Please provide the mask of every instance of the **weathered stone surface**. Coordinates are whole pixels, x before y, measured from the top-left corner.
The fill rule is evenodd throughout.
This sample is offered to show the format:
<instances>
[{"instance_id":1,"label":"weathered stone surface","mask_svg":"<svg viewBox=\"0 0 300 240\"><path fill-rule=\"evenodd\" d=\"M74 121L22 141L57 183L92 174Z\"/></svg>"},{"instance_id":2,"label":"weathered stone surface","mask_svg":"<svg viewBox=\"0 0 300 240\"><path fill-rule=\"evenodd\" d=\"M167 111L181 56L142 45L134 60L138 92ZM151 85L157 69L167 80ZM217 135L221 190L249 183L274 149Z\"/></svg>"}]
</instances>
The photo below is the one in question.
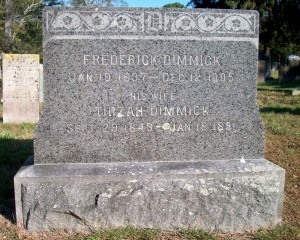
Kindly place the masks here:
<instances>
[{"instance_id":1,"label":"weathered stone surface","mask_svg":"<svg viewBox=\"0 0 300 240\"><path fill-rule=\"evenodd\" d=\"M37 122L39 118L39 55L27 54L4 54L3 57L3 122L6 123Z\"/></svg>"},{"instance_id":2,"label":"weathered stone surface","mask_svg":"<svg viewBox=\"0 0 300 240\"><path fill-rule=\"evenodd\" d=\"M44 12L44 65L45 87L45 106L36 132L35 151L35 163L74 163L85 162L162 161L215 160L246 158L251 159L263 158L263 129L256 103L258 20L257 12L253 11L148 9L100 9L80 10L49 8Z\"/></svg>"},{"instance_id":3,"label":"weathered stone surface","mask_svg":"<svg viewBox=\"0 0 300 240\"><path fill-rule=\"evenodd\" d=\"M199 228L207 230L237 231L252 230L274 225L281 221L284 179L284 170L265 160L258 160L234 161L223 161L223 165L216 161L188 162L121 163L89 164L38 165L27 167L23 167L15 178L17 209L17 218L21 220L26 228L32 231L38 231L59 228L86 231L106 227L116 227L132 225L137 227L150 228L158 228L168 230L183 228Z\"/></svg>"},{"instance_id":4,"label":"weathered stone surface","mask_svg":"<svg viewBox=\"0 0 300 240\"><path fill-rule=\"evenodd\" d=\"M44 85L43 70L43 64L40 64L39 69L39 99L40 103L43 103L44 101Z\"/></svg>"},{"instance_id":5,"label":"weathered stone surface","mask_svg":"<svg viewBox=\"0 0 300 240\"><path fill-rule=\"evenodd\" d=\"M34 165L23 167L15 177L15 192L18 223L33 231L62 228L78 231L107 227L129 226L161 228L166 230L193 227L209 230L235 231L254 230L276 224L281 221L284 178L284 170L263 159L263 128L256 101L258 34L258 16L256 11L180 9L132 9L126 8L68 9L46 8L44 15L44 79L45 89L43 114L36 131Z\"/></svg>"}]
</instances>

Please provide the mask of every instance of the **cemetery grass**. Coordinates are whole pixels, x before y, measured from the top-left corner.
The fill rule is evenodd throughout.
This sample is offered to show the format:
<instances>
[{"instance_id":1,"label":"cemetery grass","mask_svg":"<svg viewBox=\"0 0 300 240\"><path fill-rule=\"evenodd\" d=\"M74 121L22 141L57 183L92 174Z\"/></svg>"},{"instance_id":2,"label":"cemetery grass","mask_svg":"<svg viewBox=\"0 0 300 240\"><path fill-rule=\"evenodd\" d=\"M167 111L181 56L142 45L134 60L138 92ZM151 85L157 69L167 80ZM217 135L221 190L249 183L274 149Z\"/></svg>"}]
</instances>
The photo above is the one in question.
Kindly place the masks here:
<instances>
[{"instance_id":1,"label":"cemetery grass","mask_svg":"<svg viewBox=\"0 0 300 240\"><path fill-rule=\"evenodd\" d=\"M27 239L25 240L50 239L89 240L100 239L211 239L249 239L272 240L287 240L300 239L300 96L291 96L289 92L291 88L300 88L300 80L292 84L279 85L277 80L265 85L259 85L258 90L258 103L260 107L261 116L266 128L266 137L265 158L286 169L285 196L283 214L283 223L275 228L270 230L266 229L255 232L251 232L240 234L219 233L215 232L211 233L190 229L171 232L162 232L158 230L142 229L137 229L132 227L117 229L102 230L89 234L74 234L64 231L52 231L45 233L30 233L23 229L16 226L14 214L13 181L13 176L21 166L25 159L32 154L34 124L3 124L1 118L0 127L0 239ZM2 105L0 105L0 119L2 116Z\"/></svg>"}]
</instances>

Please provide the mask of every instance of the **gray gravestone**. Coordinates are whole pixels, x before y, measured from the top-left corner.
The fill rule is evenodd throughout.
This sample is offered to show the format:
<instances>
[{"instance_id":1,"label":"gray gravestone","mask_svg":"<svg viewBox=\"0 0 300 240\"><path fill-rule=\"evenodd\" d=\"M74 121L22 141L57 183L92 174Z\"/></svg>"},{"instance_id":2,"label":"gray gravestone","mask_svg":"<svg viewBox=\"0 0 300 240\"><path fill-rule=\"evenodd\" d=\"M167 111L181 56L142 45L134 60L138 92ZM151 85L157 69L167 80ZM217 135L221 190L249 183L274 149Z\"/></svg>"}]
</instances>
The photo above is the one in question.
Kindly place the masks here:
<instances>
[{"instance_id":1,"label":"gray gravestone","mask_svg":"<svg viewBox=\"0 0 300 240\"><path fill-rule=\"evenodd\" d=\"M196 227L208 230L239 231L256 229L280 222L284 179L284 170L263 159L263 127L256 102L258 35L258 14L254 11L221 10L114 8L67 9L47 8L44 12L44 49L45 105L36 132L34 155L35 165L21 169L15 178L17 214L18 221L31 231L58 228L80 230L131 225L141 227L152 227L166 229Z\"/></svg>"},{"instance_id":2,"label":"gray gravestone","mask_svg":"<svg viewBox=\"0 0 300 240\"><path fill-rule=\"evenodd\" d=\"M3 123L14 123L29 122L36 123L39 118L39 55L27 54L4 54L3 57Z\"/></svg>"}]
</instances>

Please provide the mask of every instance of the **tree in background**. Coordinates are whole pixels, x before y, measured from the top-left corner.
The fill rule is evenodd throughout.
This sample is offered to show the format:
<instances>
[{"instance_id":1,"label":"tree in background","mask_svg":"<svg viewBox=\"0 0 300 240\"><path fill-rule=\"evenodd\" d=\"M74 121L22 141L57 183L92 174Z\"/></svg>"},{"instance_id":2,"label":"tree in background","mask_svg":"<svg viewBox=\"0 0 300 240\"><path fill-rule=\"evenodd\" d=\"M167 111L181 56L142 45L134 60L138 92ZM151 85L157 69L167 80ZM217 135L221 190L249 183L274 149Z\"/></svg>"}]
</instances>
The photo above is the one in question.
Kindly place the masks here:
<instances>
[{"instance_id":1,"label":"tree in background","mask_svg":"<svg viewBox=\"0 0 300 240\"><path fill-rule=\"evenodd\" d=\"M46 0L42 1L43 5L48 6L60 6L64 5L64 1L62 0Z\"/></svg>"},{"instance_id":2,"label":"tree in background","mask_svg":"<svg viewBox=\"0 0 300 240\"><path fill-rule=\"evenodd\" d=\"M187 7L182 4L177 2L173 3L166 4L162 7L164 8L185 8Z\"/></svg>"},{"instance_id":3,"label":"tree in background","mask_svg":"<svg viewBox=\"0 0 300 240\"><path fill-rule=\"evenodd\" d=\"M187 4L196 8L214 8L247 9L251 9L259 11L260 15L260 51L266 55L271 55L273 59L275 59L284 62L286 56L290 54L295 54L300 55L300 26L299 22L300 18L300 5L299 0L258 0L254 1L250 0L192 0Z\"/></svg>"},{"instance_id":4,"label":"tree in background","mask_svg":"<svg viewBox=\"0 0 300 240\"><path fill-rule=\"evenodd\" d=\"M1 17L0 24L0 51L6 53L10 52L15 53L29 53L42 54L42 8L45 6L49 6L62 5L64 2L57 0L24 0L20 1L16 0L9 0L3 1L0 1L0 13ZM5 19L4 21L1 19Z\"/></svg>"},{"instance_id":5,"label":"tree in background","mask_svg":"<svg viewBox=\"0 0 300 240\"><path fill-rule=\"evenodd\" d=\"M273 29L275 33L274 40L272 43L271 48L273 51L273 55L276 54L281 61L284 61L286 56L290 54L296 54L300 56L300 26L299 22L300 18L300 4L299 0L283 0L278 2L276 10L274 14L274 18ZM260 35L264 39L268 37L268 33L264 32Z\"/></svg>"},{"instance_id":6,"label":"tree in background","mask_svg":"<svg viewBox=\"0 0 300 240\"><path fill-rule=\"evenodd\" d=\"M42 55L42 9L46 6L63 6L66 1L60 0L0 0L0 51L7 53L18 53L22 54L29 53ZM69 0L68 3L73 6L88 6L95 5L107 7L114 6L127 6L127 3L123 0Z\"/></svg>"},{"instance_id":7,"label":"tree in background","mask_svg":"<svg viewBox=\"0 0 300 240\"><path fill-rule=\"evenodd\" d=\"M10 52L8 51L8 47L7 45L8 41L7 37L5 33L5 3L3 0L1 1L0 2L0 50L3 52Z\"/></svg>"},{"instance_id":8,"label":"tree in background","mask_svg":"<svg viewBox=\"0 0 300 240\"><path fill-rule=\"evenodd\" d=\"M226 8L225 0L190 0L190 3L189 1L188 6L191 6L195 8Z\"/></svg>"},{"instance_id":9,"label":"tree in background","mask_svg":"<svg viewBox=\"0 0 300 240\"><path fill-rule=\"evenodd\" d=\"M5 3L5 17L4 30L4 34L5 34L3 39L5 42L5 47L7 48L7 52L11 53L12 51L12 29L13 21L12 4L12 0L6 0Z\"/></svg>"}]
</instances>

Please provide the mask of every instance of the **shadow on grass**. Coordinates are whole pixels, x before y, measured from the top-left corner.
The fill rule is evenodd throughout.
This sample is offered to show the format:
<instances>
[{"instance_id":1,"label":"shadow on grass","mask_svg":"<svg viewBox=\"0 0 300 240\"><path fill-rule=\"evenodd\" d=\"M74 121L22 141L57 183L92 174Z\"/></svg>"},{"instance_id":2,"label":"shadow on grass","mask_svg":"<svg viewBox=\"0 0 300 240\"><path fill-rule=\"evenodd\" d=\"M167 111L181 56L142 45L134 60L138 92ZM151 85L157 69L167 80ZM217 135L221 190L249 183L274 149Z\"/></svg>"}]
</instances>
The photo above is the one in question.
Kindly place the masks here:
<instances>
[{"instance_id":1,"label":"shadow on grass","mask_svg":"<svg viewBox=\"0 0 300 240\"><path fill-rule=\"evenodd\" d=\"M287 113L295 115L300 115L300 108L295 108L297 109L291 108L284 108L268 107L264 107L266 108L261 108L260 111L262 113Z\"/></svg>"},{"instance_id":2,"label":"shadow on grass","mask_svg":"<svg viewBox=\"0 0 300 240\"><path fill-rule=\"evenodd\" d=\"M270 91L281 92L290 93L291 89L300 89L300 79L297 80L284 83L279 83L278 79L271 79L273 80L269 80L262 84L258 84L258 91Z\"/></svg>"},{"instance_id":3,"label":"shadow on grass","mask_svg":"<svg viewBox=\"0 0 300 240\"><path fill-rule=\"evenodd\" d=\"M270 80L266 81L265 86L272 86L276 88L300 88L300 79L295 80L287 82L281 83L276 79L272 80Z\"/></svg>"},{"instance_id":4,"label":"shadow on grass","mask_svg":"<svg viewBox=\"0 0 300 240\"><path fill-rule=\"evenodd\" d=\"M277 92L281 92L289 94L289 93L292 91L288 89L284 89L278 88L279 89L275 88L270 88L272 89L268 88L264 88L260 87L256 90L263 92L270 91Z\"/></svg>"},{"instance_id":5,"label":"shadow on grass","mask_svg":"<svg viewBox=\"0 0 300 240\"><path fill-rule=\"evenodd\" d=\"M23 164L27 158L33 154L33 139L27 140L21 140L6 138L8 139L0 139L0 214L15 223L15 219L14 192L14 185L13 180L14 176Z\"/></svg>"}]
</instances>

